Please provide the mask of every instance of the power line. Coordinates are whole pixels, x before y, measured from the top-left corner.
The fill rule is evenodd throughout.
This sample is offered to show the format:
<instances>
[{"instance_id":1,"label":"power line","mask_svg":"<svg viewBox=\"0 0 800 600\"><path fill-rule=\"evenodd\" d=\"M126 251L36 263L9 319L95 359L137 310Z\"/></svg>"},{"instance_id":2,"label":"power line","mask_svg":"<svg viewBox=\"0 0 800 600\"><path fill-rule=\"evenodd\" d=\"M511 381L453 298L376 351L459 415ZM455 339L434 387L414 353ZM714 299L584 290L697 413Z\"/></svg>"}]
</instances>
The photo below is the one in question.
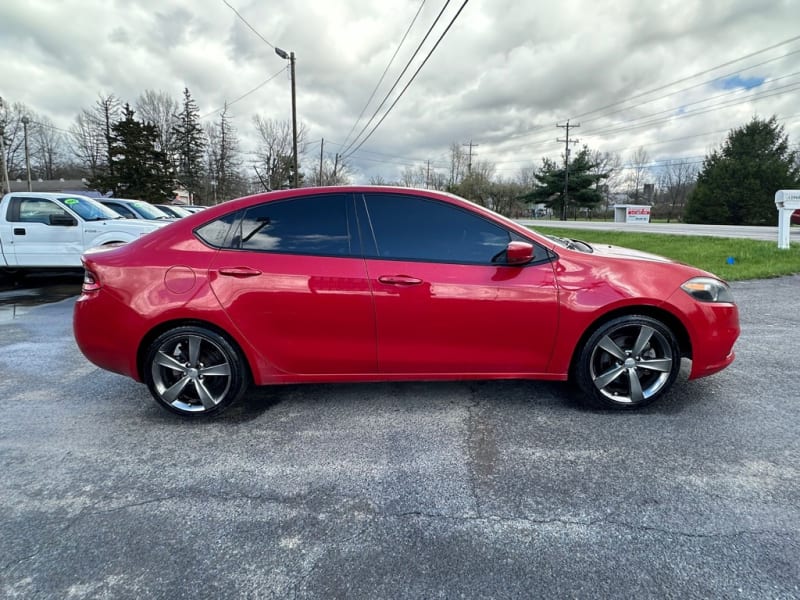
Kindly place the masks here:
<instances>
[{"instance_id":1,"label":"power line","mask_svg":"<svg viewBox=\"0 0 800 600\"><path fill-rule=\"evenodd\" d=\"M624 106L614 111L607 112L588 119L584 119L584 123L592 122L603 116L608 116L665 98L670 96L725 79L736 74L800 53L800 49L778 56L727 73L674 91L669 93L628 106ZM748 54L698 73L672 82L600 108L583 113L577 117L598 113L608 108L625 104L634 99L642 97L710 72L792 42L800 38L797 36L758 51ZM514 139L528 136L547 129L547 124L519 134L511 136L507 139ZM543 143L550 138L542 139Z\"/></svg>"},{"instance_id":2,"label":"power line","mask_svg":"<svg viewBox=\"0 0 800 600\"><path fill-rule=\"evenodd\" d=\"M403 69L396 79L394 83L385 96L368 121L358 134L342 152L345 153L353 146L364 133L376 117L411 65L413 61L421 49L427 39L435 27L448 5L450 0L446 0L444 5L427 31Z\"/></svg>"},{"instance_id":3,"label":"power line","mask_svg":"<svg viewBox=\"0 0 800 600\"><path fill-rule=\"evenodd\" d=\"M589 119L585 119L584 122L591 122L603 117L612 115L653 102L687 91L709 84L724 80L745 71L800 53L800 49L798 49L780 56L769 59L744 68L729 72L723 75L688 86L663 95L628 106L623 107L616 110L598 115ZM778 80L773 78L772 81ZM731 91L736 92L738 89Z\"/></svg>"},{"instance_id":4,"label":"power line","mask_svg":"<svg viewBox=\"0 0 800 600\"><path fill-rule=\"evenodd\" d=\"M267 40L254 28L250 24L232 5L227 2L227 0L222 0L236 15L248 28L264 42L274 50L275 46Z\"/></svg>"},{"instance_id":5,"label":"power line","mask_svg":"<svg viewBox=\"0 0 800 600\"><path fill-rule=\"evenodd\" d=\"M613 126L595 131L589 131L585 135L606 135L614 133L619 133L653 125L657 125L671 121L675 119L698 116L722 108L727 108L748 102L759 100L793 91L800 89L800 83L794 83L772 90L768 90L754 96L749 97L739 101L728 101L669 117L656 119L623 127L617 127ZM648 118L654 115L649 115L641 118ZM638 118L631 121L639 120Z\"/></svg>"},{"instance_id":6,"label":"power line","mask_svg":"<svg viewBox=\"0 0 800 600\"><path fill-rule=\"evenodd\" d=\"M426 0L422 0L422 2L400 42L377 83L360 113L347 135L344 141L344 145L346 145L355 128L358 124L375 95L393 62L403 45L408 35L415 23L424 5Z\"/></svg>"},{"instance_id":7,"label":"power line","mask_svg":"<svg viewBox=\"0 0 800 600\"><path fill-rule=\"evenodd\" d=\"M367 135L362 140L355 149L350 151L345 157L346 158L350 156L362 146L366 142L382 123L386 118L411 84L437 48L439 44L459 16L469 0L464 0L457 12L426 56L411 78L401 91L397 97L378 122Z\"/></svg>"},{"instance_id":8,"label":"power line","mask_svg":"<svg viewBox=\"0 0 800 600\"><path fill-rule=\"evenodd\" d=\"M227 107L229 107L262 88L264 86L286 70L287 66L285 66L252 89L223 106L198 117L200 120L208 117L223 110Z\"/></svg>"},{"instance_id":9,"label":"power line","mask_svg":"<svg viewBox=\"0 0 800 600\"><path fill-rule=\"evenodd\" d=\"M590 115L627 102L673 86L706 74L735 63L790 43L795 41L800 40L800 35L798 35L773 45L726 62L686 77L681 78L664 85L645 91L620 101L614 102L594 110L579 114L572 118L578 118Z\"/></svg>"},{"instance_id":10,"label":"power line","mask_svg":"<svg viewBox=\"0 0 800 600\"><path fill-rule=\"evenodd\" d=\"M675 107L640 117L621 121L595 130L589 130L584 134L596 136L614 133L621 133L652 125L662 124L674 120L698 116L719 108L726 108L797 90L797 82L769 90L757 90L743 99L730 100L663 118L656 119L640 123L635 122L679 109L683 106L688 106L705 102L731 93L726 93L699 101ZM507 147L502 150L507 152L519 148L534 148L543 146L550 143L550 136ZM776 78L770 81L776 81L798 74L797 73ZM737 92L741 90L733 90Z\"/></svg>"}]
</instances>

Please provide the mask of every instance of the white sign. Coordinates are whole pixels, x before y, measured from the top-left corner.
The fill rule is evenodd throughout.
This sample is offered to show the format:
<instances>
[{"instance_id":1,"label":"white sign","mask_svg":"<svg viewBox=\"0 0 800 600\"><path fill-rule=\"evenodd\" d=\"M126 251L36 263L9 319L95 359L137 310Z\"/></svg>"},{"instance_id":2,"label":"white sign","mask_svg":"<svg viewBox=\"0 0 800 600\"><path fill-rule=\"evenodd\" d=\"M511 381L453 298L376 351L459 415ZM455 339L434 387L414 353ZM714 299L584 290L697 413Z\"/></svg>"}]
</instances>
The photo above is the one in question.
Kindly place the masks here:
<instances>
[{"instance_id":1,"label":"white sign","mask_svg":"<svg viewBox=\"0 0 800 600\"><path fill-rule=\"evenodd\" d=\"M631 223L649 223L650 217L650 206L628 206L626 209L626 222Z\"/></svg>"}]
</instances>

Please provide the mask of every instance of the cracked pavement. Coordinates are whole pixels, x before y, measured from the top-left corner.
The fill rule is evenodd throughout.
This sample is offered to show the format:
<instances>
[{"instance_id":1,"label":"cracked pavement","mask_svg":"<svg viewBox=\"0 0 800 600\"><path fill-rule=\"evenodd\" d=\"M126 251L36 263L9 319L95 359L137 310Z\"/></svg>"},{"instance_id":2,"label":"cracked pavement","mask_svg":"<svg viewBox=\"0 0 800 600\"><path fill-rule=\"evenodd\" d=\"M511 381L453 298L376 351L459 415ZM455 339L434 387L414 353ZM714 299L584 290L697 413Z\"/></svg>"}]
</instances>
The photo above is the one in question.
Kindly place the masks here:
<instances>
[{"instance_id":1,"label":"cracked pavement","mask_svg":"<svg viewBox=\"0 0 800 600\"><path fill-rule=\"evenodd\" d=\"M800 352L800 276L733 284L744 326L735 362L726 372L688 383L685 370L669 397L642 412L618 413L584 409L565 384L533 382L489 382L290 386L255 390L218 419L186 422L158 408L142 385L92 367L79 353L71 336L72 299L24 310L0 324L0 505L0 596L7 598L527 598L532 597L607 598L800 598L800 393L796 384Z\"/></svg>"}]
</instances>

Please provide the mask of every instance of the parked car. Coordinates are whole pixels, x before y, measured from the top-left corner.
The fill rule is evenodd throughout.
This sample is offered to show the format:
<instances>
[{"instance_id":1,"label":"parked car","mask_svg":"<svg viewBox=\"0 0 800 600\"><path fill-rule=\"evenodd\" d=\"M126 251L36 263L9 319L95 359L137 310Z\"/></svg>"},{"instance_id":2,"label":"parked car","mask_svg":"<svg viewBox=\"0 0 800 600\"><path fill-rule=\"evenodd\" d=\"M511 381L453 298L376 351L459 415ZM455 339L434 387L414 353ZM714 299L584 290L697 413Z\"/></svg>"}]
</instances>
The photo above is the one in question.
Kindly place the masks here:
<instances>
[{"instance_id":1,"label":"parked car","mask_svg":"<svg viewBox=\"0 0 800 600\"><path fill-rule=\"evenodd\" d=\"M797 210L792 213L790 221L793 225L794 224L800 225L800 210Z\"/></svg>"},{"instance_id":2,"label":"parked car","mask_svg":"<svg viewBox=\"0 0 800 600\"><path fill-rule=\"evenodd\" d=\"M720 371L734 360L733 345L739 334L738 312L728 285L709 273L652 254L541 235L476 204L446 193L399 188L361 186L288 190L252 196L214 206L122 247L84 254L85 281L74 311L74 332L80 350L96 365L146 383L157 402L170 411L189 416L216 414L242 396L249 385L317 382L482 379L574 380L592 404L623 409L642 407L664 395L675 381L683 357L691 360L690 380Z\"/></svg>"},{"instance_id":3,"label":"parked car","mask_svg":"<svg viewBox=\"0 0 800 600\"><path fill-rule=\"evenodd\" d=\"M121 216L128 219L161 220L174 220L176 219L159 208L148 202L138 200L115 198L97 198L98 201Z\"/></svg>"},{"instance_id":4,"label":"parked car","mask_svg":"<svg viewBox=\"0 0 800 600\"><path fill-rule=\"evenodd\" d=\"M175 205L157 204L155 206L170 216L176 218L181 218L192 214L191 212L183 209L182 207Z\"/></svg>"},{"instance_id":5,"label":"parked car","mask_svg":"<svg viewBox=\"0 0 800 600\"><path fill-rule=\"evenodd\" d=\"M125 220L115 212L91 198L70 193L15 192L4 195L0 201L0 271L27 271L44 268L82 268L81 256L88 248L105 245L115 245L128 242L164 226L165 222Z\"/></svg>"},{"instance_id":6,"label":"parked car","mask_svg":"<svg viewBox=\"0 0 800 600\"><path fill-rule=\"evenodd\" d=\"M208 206L194 205L181 205L180 208L191 213L194 213L199 212L206 209L207 207Z\"/></svg>"}]
</instances>

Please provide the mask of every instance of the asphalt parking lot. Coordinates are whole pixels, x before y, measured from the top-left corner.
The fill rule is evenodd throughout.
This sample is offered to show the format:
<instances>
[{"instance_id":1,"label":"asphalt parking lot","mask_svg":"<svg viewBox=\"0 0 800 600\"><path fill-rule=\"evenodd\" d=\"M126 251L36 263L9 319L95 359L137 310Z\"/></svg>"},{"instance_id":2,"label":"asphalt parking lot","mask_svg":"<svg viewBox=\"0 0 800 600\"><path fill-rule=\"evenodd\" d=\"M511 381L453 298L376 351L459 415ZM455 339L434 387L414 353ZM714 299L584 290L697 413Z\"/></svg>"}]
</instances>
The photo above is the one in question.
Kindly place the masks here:
<instances>
[{"instance_id":1,"label":"asphalt parking lot","mask_svg":"<svg viewBox=\"0 0 800 600\"><path fill-rule=\"evenodd\" d=\"M800 309L800 276L733 284L743 318L737 360L728 370L706 379L687 383L684 374L669 398L641 412L620 414L583 409L566 385L530 382L431 383L297 386L255 390L243 402L213 421L186 422L158 408L142 385L95 368L79 354L71 335L72 298L19 311L0 320L0 541L0 596L7 598L658 598L800 598Z\"/></svg>"}]
</instances>

